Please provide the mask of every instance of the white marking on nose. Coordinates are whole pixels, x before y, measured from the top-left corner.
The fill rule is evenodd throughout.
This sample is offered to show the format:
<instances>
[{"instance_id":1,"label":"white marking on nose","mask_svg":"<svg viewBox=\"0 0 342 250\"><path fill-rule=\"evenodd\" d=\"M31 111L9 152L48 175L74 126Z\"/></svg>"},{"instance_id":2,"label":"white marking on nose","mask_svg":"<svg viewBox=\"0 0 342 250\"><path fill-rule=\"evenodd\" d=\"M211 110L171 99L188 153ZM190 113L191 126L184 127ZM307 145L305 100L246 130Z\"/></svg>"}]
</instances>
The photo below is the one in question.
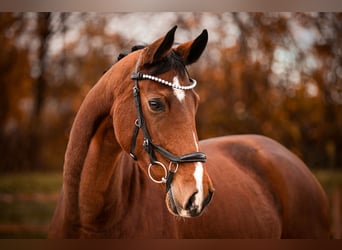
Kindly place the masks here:
<instances>
[{"instance_id":1,"label":"white marking on nose","mask_svg":"<svg viewBox=\"0 0 342 250\"><path fill-rule=\"evenodd\" d=\"M173 88L173 92L174 94L181 103L184 100L185 96L185 91L180 89ZM177 76L176 75L173 79L173 84L176 86L180 86L179 81Z\"/></svg>"},{"instance_id":2,"label":"white marking on nose","mask_svg":"<svg viewBox=\"0 0 342 250\"><path fill-rule=\"evenodd\" d=\"M195 168L194 175L193 173L196 183L196 187L198 191L198 192L195 197L195 201L194 201L197 206L198 206L200 210L202 205L203 199L203 167L202 163L198 162L195 163Z\"/></svg>"}]
</instances>

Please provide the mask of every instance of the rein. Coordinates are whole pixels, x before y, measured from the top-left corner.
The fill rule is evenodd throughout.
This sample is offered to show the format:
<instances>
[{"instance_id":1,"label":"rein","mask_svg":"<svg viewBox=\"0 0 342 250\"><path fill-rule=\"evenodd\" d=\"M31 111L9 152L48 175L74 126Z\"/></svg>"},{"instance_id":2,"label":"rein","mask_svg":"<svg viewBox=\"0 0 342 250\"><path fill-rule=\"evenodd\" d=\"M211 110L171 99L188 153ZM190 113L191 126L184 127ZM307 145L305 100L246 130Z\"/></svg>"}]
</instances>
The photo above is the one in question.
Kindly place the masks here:
<instances>
[{"instance_id":1,"label":"rein","mask_svg":"<svg viewBox=\"0 0 342 250\"><path fill-rule=\"evenodd\" d=\"M206 162L206 157L205 153L201 152L194 152L178 156L173 154L162 147L158 145L154 144L148 131L141 107L140 92L139 86L138 84L139 80L151 80L167 86L184 90L188 90L194 88L196 85L196 80L190 79L192 84L188 86L175 85L172 83L151 75L145 74L138 72L137 68L139 61L138 61L135 68L135 72L132 74L131 79L134 80L133 95L135 102L136 109L137 113L137 119L136 119L131 143L130 156L135 160L137 160L135 153L136 142L139 130L141 129L143 133L144 138L143 142L143 146L145 150L149 155L150 163L148 167L148 173L151 180L156 183L166 183L166 191L168 192L171 186L172 179L178 168L179 163L200 162ZM161 180L157 180L153 177L151 173L151 168L154 166L158 166L162 168L164 172L164 177L161 178ZM164 164L156 160L155 156L154 151L158 152L166 158L170 160L168 170Z\"/></svg>"}]
</instances>

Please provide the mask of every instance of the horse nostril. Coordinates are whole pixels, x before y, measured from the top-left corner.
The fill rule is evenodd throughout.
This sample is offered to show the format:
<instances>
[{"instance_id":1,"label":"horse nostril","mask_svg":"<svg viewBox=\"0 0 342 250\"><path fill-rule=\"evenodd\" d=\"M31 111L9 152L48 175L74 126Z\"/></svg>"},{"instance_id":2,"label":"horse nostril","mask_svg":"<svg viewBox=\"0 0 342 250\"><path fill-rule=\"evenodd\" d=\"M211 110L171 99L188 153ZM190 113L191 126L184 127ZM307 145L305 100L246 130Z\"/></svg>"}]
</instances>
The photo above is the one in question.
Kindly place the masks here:
<instances>
[{"instance_id":1,"label":"horse nostril","mask_svg":"<svg viewBox=\"0 0 342 250\"><path fill-rule=\"evenodd\" d=\"M188 210L192 211L193 210L197 209L197 206L194 204L195 202L196 197L195 197L198 192L196 191L189 199L187 203L186 204L185 209Z\"/></svg>"},{"instance_id":2,"label":"horse nostril","mask_svg":"<svg viewBox=\"0 0 342 250\"><path fill-rule=\"evenodd\" d=\"M203 208L205 208L210 202L212 198L214 192L213 191L209 191L208 195L207 196L203 202Z\"/></svg>"}]
</instances>

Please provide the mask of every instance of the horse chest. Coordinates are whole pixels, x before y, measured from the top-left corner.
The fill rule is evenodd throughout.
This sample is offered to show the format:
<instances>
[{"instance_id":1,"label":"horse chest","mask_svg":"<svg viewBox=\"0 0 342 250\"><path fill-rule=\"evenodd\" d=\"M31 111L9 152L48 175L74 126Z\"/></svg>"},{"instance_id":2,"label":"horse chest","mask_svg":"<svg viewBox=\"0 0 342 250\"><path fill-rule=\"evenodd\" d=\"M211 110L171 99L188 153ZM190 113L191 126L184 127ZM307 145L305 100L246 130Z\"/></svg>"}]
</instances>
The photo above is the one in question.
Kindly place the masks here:
<instances>
[{"instance_id":1,"label":"horse chest","mask_svg":"<svg viewBox=\"0 0 342 250\"><path fill-rule=\"evenodd\" d=\"M218 189L212 203L204 214L197 218L193 218L179 221L180 227L180 232L179 236L182 238L279 238L281 234L281 230L279 218L277 212L272 208L268 204L263 197L254 197L259 200L252 201L242 196L232 196L228 197L227 191L220 195Z\"/></svg>"},{"instance_id":2,"label":"horse chest","mask_svg":"<svg viewBox=\"0 0 342 250\"><path fill-rule=\"evenodd\" d=\"M111 238L176 238L177 233L174 221L175 218L166 211L162 210L162 206L140 206L138 210L132 210L126 213L115 225L111 225Z\"/></svg>"}]
</instances>

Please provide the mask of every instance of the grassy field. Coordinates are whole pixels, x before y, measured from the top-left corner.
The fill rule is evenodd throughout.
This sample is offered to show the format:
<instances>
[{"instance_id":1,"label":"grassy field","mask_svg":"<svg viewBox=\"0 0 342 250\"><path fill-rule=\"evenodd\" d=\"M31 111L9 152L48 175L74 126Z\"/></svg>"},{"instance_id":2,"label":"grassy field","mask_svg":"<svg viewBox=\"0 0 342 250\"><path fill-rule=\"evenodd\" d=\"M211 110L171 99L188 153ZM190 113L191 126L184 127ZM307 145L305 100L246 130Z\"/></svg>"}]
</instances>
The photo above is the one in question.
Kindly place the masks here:
<instances>
[{"instance_id":1,"label":"grassy field","mask_svg":"<svg viewBox=\"0 0 342 250\"><path fill-rule=\"evenodd\" d=\"M45 238L47 234L47 229L57 201L62 182L62 173L21 173L19 174L12 174L0 175L0 238ZM341 205L342 195L342 172L335 171L319 170L314 172L320 182L321 182L329 197L332 207L331 215L333 236L336 238L341 238L342 216L342 209Z\"/></svg>"},{"instance_id":2,"label":"grassy field","mask_svg":"<svg viewBox=\"0 0 342 250\"><path fill-rule=\"evenodd\" d=\"M57 201L62 182L62 173L18 173L14 174L0 175L0 238L45 238L49 223Z\"/></svg>"}]
</instances>

